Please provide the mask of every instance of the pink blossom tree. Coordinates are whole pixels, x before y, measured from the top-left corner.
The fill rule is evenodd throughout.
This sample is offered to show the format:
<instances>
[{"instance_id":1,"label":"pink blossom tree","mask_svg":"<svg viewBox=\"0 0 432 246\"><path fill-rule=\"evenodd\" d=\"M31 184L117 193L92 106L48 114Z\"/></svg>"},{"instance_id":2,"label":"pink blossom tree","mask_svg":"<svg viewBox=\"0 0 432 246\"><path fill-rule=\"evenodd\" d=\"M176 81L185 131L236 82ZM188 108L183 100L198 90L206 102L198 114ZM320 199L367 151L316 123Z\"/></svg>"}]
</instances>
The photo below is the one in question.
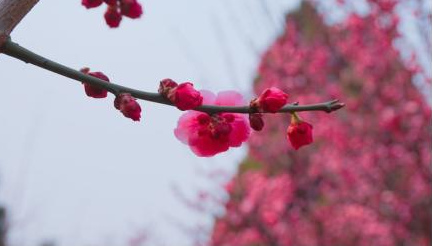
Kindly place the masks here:
<instances>
[{"instance_id":1,"label":"pink blossom tree","mask_svg":"<svg viewBox=\"0 0 432 246\"><path fill-rule=\"evenodd\" d=\"M346 20L338 24L326 25L311 3L304 3L299 11L287 15L284 33L278 37L263 55L254 86L257 95L265 88L274 86L300 96L295 99L301 102L332 97L342 98L347 104L347 109L335 115L304 113L303 118L315 123L315 134L321 136L313 145L294 153L283 136L279 134L290 120L286 115L265 118L265 126L260 134L252 134L249 143L249 156L241 163L237 175L225 186L229 197L224 206L225 212L216 218L210 241L210 245L278 245L282 246L349 245L363 246L370 245L388 246L399 245L431 245L431 229L431 110L425 98L413 82L413 78L419 72L410 63L401 59L400 52L392 45L399 35L397 27L396 1L368 1L370 12L364 16L353 13L349 14Z\"/></svg>"}]
</instances>

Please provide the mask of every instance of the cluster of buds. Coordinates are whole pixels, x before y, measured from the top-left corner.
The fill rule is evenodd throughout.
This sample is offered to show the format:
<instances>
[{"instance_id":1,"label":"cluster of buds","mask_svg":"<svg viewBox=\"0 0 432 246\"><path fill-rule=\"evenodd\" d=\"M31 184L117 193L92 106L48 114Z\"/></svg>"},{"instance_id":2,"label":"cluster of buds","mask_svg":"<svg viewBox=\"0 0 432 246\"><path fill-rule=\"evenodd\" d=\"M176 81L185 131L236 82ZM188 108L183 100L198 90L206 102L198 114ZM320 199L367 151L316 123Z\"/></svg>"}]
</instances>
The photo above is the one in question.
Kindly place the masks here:
<instances>
[{"instance_id":1,"label":"cluster of buds","mask_svg":"<svg viewBox=\"0 0 432 246\"><path fill-rule=\"evenodd\" d=\"M112 28L115 28L119 26L123 16L125 16L134 19L139 18L143 12L141 4L136 0L82 0L82 5L89 9L89 8L93 8L98 7L104 3L107 5L107 9L104 15L105 20L108 26Z\"/></svg>"},{"instance_id":2,"label":"cluster of buds","mask_svg":"<svg viewBox=\"0 0 432 246\"><path fill-rule=\"evenodd\" d=\"M275 87L271 87L262 92L262 94L257 98L253 99L250 103L252 113L249 114L250 127L256 131L260 131L264 128L263 114L261 113L266 112L275 113L279 111L287 102L288 96L285 92Z\"/></svg>"},{"instance_id":3,"label":"cluster of buds","mask_svg":"<svg viewBox=\"0 0 432 246\"><path fill-rule=\"evenodd\" d=\"M277 113L282 107L286 105L288 97L286 93L279 89L275 87L271 87L263 91L259 97L254 99L250 103L252 113L249 114L249 121L251 128L257 131L261 131L264 126L263 114L262 113L266 112L273 113ZM312 125L304 121L293 111L291 118L291 123L288 128L287 133L287 137L294 149L298 150L302 146L307 145L313 142L312 131Z\"/></svg>"},{"instance_id":4,"label":"cluster of buds","mask_svg":"<svg viewBox=\"0 0 432 246\"><path fill-rule=\"evenodd\" d=\"M124 116L133 120L134 121L139 121L141 117L141 106L137 103L135 98L128 93L121 93L115 96L114 105L116 109L121 111ZM83 81L85 92L87 96L94 98L106 98L108 91L105 89L91 85L85 81ZM104 73L100 72L90 72L90 69L86 67L81 69L81 72L105 81L109 84L109 79Z\"/></svg>"},{"instance_id":5,"label":"cluster of buds","mask_svg":"<svg viewBox=\"0 0 432 246\"><path fill-rule=\"evenodd\" d=\"M208 157L226 151L232 147L238 147L249 138L251 128L257 131L262 130L264 126L263 113L278 113L287 102L288 95L279 89L274 87L269 88L263 91L261 95L250 102L251 113L249 115L249 122L244 114L224 112L210 114L192 110L203 105L203 102L210 105L229 106L238 106L245 105L242 96L238 93L234 91L229 91L221 92L216 95L208 91L197 91L191 82L178 83L171 79L166 78L160 81L158 93L173 105L182 111L189 110L179 120L178 125L174 132L177 138L184 143L190 146L191 150L199 156ZM302 146L312 143L312 125L304 121L293 111L290 125L287 132L287 137L294 149L298 150ZM126 117L136 121L140 121L141 115L141 108L134 97L128 93L118 93L114 101L114 107L122 113ZM83 81L85 92L87 96L94 98L103 98L107 97L107 90L90 84L90 83ZM90 68L84 68L80 71L109 83L109 78L101 72L90 72Z\"/></svg>"}]
</instances>

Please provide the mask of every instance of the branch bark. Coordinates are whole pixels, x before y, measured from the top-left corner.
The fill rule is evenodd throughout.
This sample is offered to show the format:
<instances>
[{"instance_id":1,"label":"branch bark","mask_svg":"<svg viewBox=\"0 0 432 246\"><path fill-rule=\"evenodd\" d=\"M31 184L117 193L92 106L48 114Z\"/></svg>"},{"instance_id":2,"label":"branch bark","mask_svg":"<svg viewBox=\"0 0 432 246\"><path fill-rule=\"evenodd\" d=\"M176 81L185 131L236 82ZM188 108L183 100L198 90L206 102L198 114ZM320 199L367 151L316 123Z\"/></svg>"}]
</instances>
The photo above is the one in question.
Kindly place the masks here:
<instances>
[{"instance_id":1,"label":"branch bark","mask_svg":"<svg viewBox=\"0 0 432 246\"><path fill-rule=\"evenodd\" d=\"M33 7L33 6L37 4L39 0L0 0L0 47L2 47L15 27Z\"/></svg>"},{"instance_id":2,"label":"branch bark","mask_svg":"<svg viewBox=\"0 0 432 246\"><path fill-rule=\"evenodd\" d=\"M85 82L91 85L105 89L115 95L122 93L129 93L136 98L157 103L174 106L170 101L158 93L147 92L130 88L113 83L108 83L105 81L73 69L43 57L15 43L8 39L4 44L1 51L5 54L23 61L64 76L80 82L86 81ZM307 105L298 105L297 103L286 105L278 113L296 112L301 111L323 111L329 113L345 106L345 104L336 99L327 102ZM210 114L226 112L237 113L254 113L254 110L249 106L227 106L203 105L193 110L204 112Z\"/></svg>"}]
</instances>

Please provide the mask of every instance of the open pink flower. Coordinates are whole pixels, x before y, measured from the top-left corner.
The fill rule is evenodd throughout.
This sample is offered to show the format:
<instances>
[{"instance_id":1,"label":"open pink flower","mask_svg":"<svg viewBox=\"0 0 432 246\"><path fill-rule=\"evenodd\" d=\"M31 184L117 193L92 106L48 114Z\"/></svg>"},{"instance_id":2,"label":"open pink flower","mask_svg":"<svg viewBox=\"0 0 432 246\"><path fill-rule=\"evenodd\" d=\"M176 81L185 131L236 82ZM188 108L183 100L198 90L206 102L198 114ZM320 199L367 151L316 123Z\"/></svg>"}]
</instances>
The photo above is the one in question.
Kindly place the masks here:
<instances>
[{"instance_id":1,"label":"open pink flower","mask_svg":"<svg viewBox=\"0 0 432 246\"><path fill-rule=\"evenodd\" d=\"M178 122L178 127L173 131L176 137L185 144L189 145L192 151L197 155L201 157L209 157L228 150L231 147L238 147L249 138L250 130L248 121L245 115L234 113L223 113L215 114L211 116L203 112L189 111L181 116ZM221 92L216 96L210 92L206 91L200 91L204 98L204 104L231 106L243 105L243 101L242 97L239 93L232 91Z\"/></svg>"},{"instance_id":2,"label":"open pink flower","mask_svg":"<svg viewBox=\"0 0 432 246\"><path fill-rule=\"evenodd\" d=\"M313 137L312 132L313 126L310 124L302 120L298 117L296 113L292 113L291 123L289 127L288 126L287 135L289 140L294 148L294 149L298 150L301 147L305 145L311 144L313 141Z\"/></svg>"},{"instance_id":3,"label":"open pink flower","mask_svg":"<svg viewBox=\"0 0 432 246\"><path fill-rule=\"evenodd\" d=\"M128 93L121 93L115 98L114 103L115 108L121 111L125 117L132 119L134 121L140 121L141 115L141 109L140 105L136 102L136 99Z\"/></svg>"},{"instance_id":4,"label":"open pink flower","mask_svg":"<svg viewBox=\"0 0 432 246\"><path fill-rule=\"evenodd\" d=\"M256 100L256 101L258 108L264 111L269 112L275 113L284 106L287 102L288 95L281 90L275 87L270 87L272 88L267 88Z\"/></svg>"}]
</instances>

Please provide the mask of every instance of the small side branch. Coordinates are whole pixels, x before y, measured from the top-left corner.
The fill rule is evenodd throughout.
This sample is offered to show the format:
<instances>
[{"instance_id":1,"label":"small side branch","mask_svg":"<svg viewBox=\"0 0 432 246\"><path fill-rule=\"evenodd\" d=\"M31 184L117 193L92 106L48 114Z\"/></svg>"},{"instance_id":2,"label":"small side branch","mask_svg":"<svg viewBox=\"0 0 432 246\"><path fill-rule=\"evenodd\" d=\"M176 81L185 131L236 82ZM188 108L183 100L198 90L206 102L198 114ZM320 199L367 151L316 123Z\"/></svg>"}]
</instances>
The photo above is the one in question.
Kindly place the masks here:
<instances>
[{"instance_id":1,"label":"small side branch","mask_svg":"<svg viewBox=\"0 0 432 246\"><path fill-rule=\"evenodd\" d=\"M35 5L38 3L38 0L0 0L0 47L6 42L10 34L15 27L33 7Z\"/></svg>"},{"instance_id":2,"label":"small side branch","mask_svg":"<svg viewBox=\"0 0 432 246\"><path fill-rule=\"evenodd\" d=\"M64 76L80 82L84 81L90 85L102 88L116 95L120 93L129 93L136 98L157 103L174 106L170 101L158 93L147 92L130 88L113 83L107 83L107 82L50 60L35 53L15 43L8 39L1 48L1 52L5 54L23 61ZM332 100L330 101L321 103L304 105L298 105L297 103L285 105L279 112L280 113L307 111L323 111L329 113L341 108L346 104L338 102L340 100ZM248 106L225 106L203 105L193 110L204 112L211 114L224 112L239 113L253 113L253 110Z\"/></svg>"}]
</instances>

